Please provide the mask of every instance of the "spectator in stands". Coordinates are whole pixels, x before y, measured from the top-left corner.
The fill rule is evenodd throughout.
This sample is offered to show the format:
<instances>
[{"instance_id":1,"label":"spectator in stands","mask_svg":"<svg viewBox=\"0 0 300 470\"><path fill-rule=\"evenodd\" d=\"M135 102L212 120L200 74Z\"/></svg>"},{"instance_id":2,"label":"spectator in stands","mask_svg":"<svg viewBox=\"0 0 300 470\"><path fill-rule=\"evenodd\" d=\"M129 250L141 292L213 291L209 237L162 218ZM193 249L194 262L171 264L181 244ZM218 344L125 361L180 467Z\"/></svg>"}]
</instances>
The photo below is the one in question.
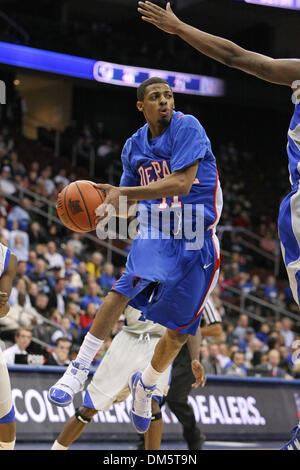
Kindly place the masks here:
<instances>
[{"instance_id":1,"label":"spectator in stands","mask_svg":"<svg viewBox=\"0 0 300 470\"><path fill-rule=\"evenodd\" d=\"M7 365L11 365L15 364L15 355L25 354L26 356L27 352L26 349L28 348L31 342L32 338L32 330L28 328L22 327L16 331L15 336L15 344L7 349L3 352Z\"/></svg>"},{"instance_id":2,"label":"spectator in stands","mask_svg":"<svg viewBox=\"0 0 300 470\"><path fill-rule=\"evenodd\" d=\"M276 286L276 278L273 276L268 276L264 289L263 293L267 298L267 299L271 301L276 299L278 295L278 289Z\"/></svg>"},{"instance_id":3,"label":"spectator in stands","mask_svg":"<svg viewBox=\"0 0 300 470\"><path fill-rule=\"evenodd\" d=\"M2 167L0 175L0 190L2 194L6 195L12 195L16 192L16 188L14 183L12 179L12 176L10 168L8 165L6 165Z\"/></svg>"},{"instance_id":4,"label":"spectator in stands","mask_svg":"<svg viewBox=\"0 0 300 470\"><path fill-rule=\"evenodd\" d=\"M31 249L33 249L36 245L41 243L45 243L45 233L39 222L35 221L34 221L30 224L28 232L29 236L30 244Z\"/></svg>"},{"instance_id":5,"label":"spectator in stands","mask_svg":"<svg viewBox=\"0 0 300 470\"><path fill-rule=\"evenodd\" d=\"M245 335L249 320L248 319L248 315L244 314L240 314L237 321L237 325L234 329L233 332L233 336L239 339L243 339Z\"/></svg>"},{"instance_id":6,"label":"spectator in stands","mask_svg":"<svg viewBox=\"0 0 300 470\"><path fill-rule=\"evenodd\" d=\"M25 175L26 171L26 169L23 163L19 161L19 157L17 152L15 151L11 151L9 156L10 162L13 172L14 175Z\"/></svg>"},{"instance_id":7,"label":"spectator in stands","mask_svg":"<svg viewBox=\"0 0 300 470\"><path fill-rule=\"evenodd\" d=\"M112 288L116 281L116 277L114 275L114 267L112 263L106 262L104 265L102 274L98 281L101 287L103 292L106 293Z\"/></svg>"},{"instance_id":8,"label":"spectator in stands","mask_svg":"<svg viewBox=\"0 0 300 470\"><path fill-rule=\"evenodd\" d=\"M64 278L58 278L56 281L55 286L56 306L57 310L59 311L61 315L65 315L66 295L65 289L66 285L66 279Z\"/></svg>"},{"instance_id":9,"label":"spectator in stands","mask_svg":"<svg viewBox=\"0 0 300 470\"><path fill-rule=\"evenodd\" d=\"M50 314L49 303L49 298L46 294L40 293L39 293L36 298L35 304L35 308L39 314L40 314L46 318L49 318Z\"/></svg>"},{"instance_id":10,"label":"spectator in stands","mask_svg":"<svg viewBox=\"0 0 300 470\"><path fill-rule=\"evenodd\" d=\"M46 166L41 172L40 175L37 180L37 183L40 185L44 186L46 189L46 195L50 196L54 190L55 189L55 185L51 177L52 172L52 168L50 166Z\"/></svg>"},{"instance_id":11,"label":"spectator in stands","mask_svg":"<svg viewBox=\"0 0 300 470\"><path fill-rule=\"evenodd\" d=\"M271 349L268 353L268 362L264 364L258 365L255 369L258 371L268 371L270 372L270 376L276 378L282 378L291 379L294 377L289 376L283 369L279 367L280 361L280 352L276 349Z\"/></svg>"},{"instance_id":12,"label":"spectator in stands","mask_svg":"<svg viewBox=\"0 0 300 470\"><path fill-rule=\"evenodd\" d=\"M66 283L66 290L68 294L70 293L70 289L74 288L78 291L83 287L83 283L81 277L78 272L72 269L66 269L65 273ZM67 259L71 260L70 258Z\"/></svg>"},{"instance_id":13,"label":"spectator in stands","mask_svg":"<svg viewBox=\"0 0 300 470\"><path fill-rule=\"evenodd\" d=\"M16 273L16 275L14 280L14 284L20 278L26 278L27 282L29 282L29 280L26 274L27 272L27 262L25 261L18 261Z\"/></svg>"},{"instance_id":14,"label":"spectator in stands","mask_svg":"<svg viewBox=\"0 0 300 470\"><path fill-rule=\"evenodd\" d=\"M83 330L83 336L86 334L92 323L97 312L98 308L96 304L92 302L88 304L87 305L85 311L80 316L80 325Z\"/></svg>"},{"instance_id":15,"label":"spectator in stands","mask_svg":"<svg viewBox=\"0 0 300 470\"><path fill-rule=\"evenodd\" d=\"M18 296L20 293L24 294L25 298L25 306L31 306L30 296L28 295L29 285L28 281L26 277L19 277L15 282L14 286L12 287L11 294L9 298L9 305L12 306L18 303Z\"/></svg>"},{"instance_id":16,"label":"spectator in stands","mask_svg":"<svg viewBox=\"0 0 300 470\"><path fill-rule=\"evenodd\" d=\"M288 317L284 317L282 320L281 324L282 326L281 327L280 334L284 337L285 345L288 349L291 347L293 342L295 338L295 335L292 330L293 325L293 321L289 318Z\"/></svg>"},{"instance_id":17,"label":"spectator in stands","mask_svg":"<svg viewBox=\"0 0 300 470\"><path fill-rule=\"evenodd\" d=\"M32 328L37 324L41 324L43 321L37 311L29 304L26 305L26 294L22 292L19 292L15 303L11 306L9 311L7 315L0 319L0 330L2 334L2 338L7 339L13 338L13 334L19 327L23 327Z\"/></svg>"},{"instance_id":18,"label":"spectator in stands","mask_svg":"<svg viewBox=\"0 0 300 470\"><path fill-rule=\"evenodd\" d=\"M245 377L247 374L247 368L245 364L245 356L243 352L239 350L233 352L231 358L231 362L228 363L222 371L222 374L230 376L241 377Z\"/></svg>"},{"instance_id":19,"label":"spectator in stands","mask_svg":"<svg viewBox=\"0 0 300 470\"><path fill-rule=\"evenodd\" d=\"M28 255L28 259L26 265L27 269L26 270L26 275L29 275L34 269L35 264L37 259L37 256L36 251L32 250L30 250Z\"/></svg>"},{"instance_id":20,"label":"spectator in stands","mask_svg":"<svg viewBox=\"0 0 300 470\"><path fill-rule=\"evenodd\" d=\"M249 346L246 348L245 353L245 362L247 367L252 368L255 362L261 359L261 354L268 349L267 346L256 337L254 336L249 343Z\"/></svg>"},{"instance_id":21,"label":"spectator in stands","mask_svg":"<svg viewBox=\"0 0 300 470\"><path fill-rule=\"evenodd\" d=\"M68 317L62 317L58 328L51 336L51 345L54 345L58 339L59 338L63 337L67 338L72 344L73 339L71 331L71 323Z\"/></svg>"},{"instance_id":22,"label":"spectator in stands","mask_svg":"<svg viewBox=\"0 0 300 470\"><path fill-rule=\"evenodd\" d=\"M262 238L259 245L260 245L260 248L264 249L264 250L274 254L276 253L279 247L278 241L274 238L271 231L266 231L264 238Z\"/></svg>"},{"instance_id":23,"label":"spectator in stands","mask_svg":"<svg viewBox=\"0 0 300 470\"><path fill-rule=\"evenodd\" d=\"M245 331L245 333L244 337L240 337L237 343L237 346L238 344L240 350L244 353L249 349L250 342L254 339L255 335L255 331L254 328L250 327L247 327Z\"/></svg>"},{"instance_id":24,"label":"spectator in stands","mask_svg":"<svg viewBox=\"0 0 300 470\"><path fill-rule=\"evenodd\" d=\"M237 287L241 290L243 294L247 294L251 293L254 289L254 288L253 284L249 281L250 276L248 273L244 272L240 272L239 275L239 281L236 287Z\"/></svg>"},{"instance_id":25,"label":"spectator in stands","mask_svg":"<svg viewBox=\"0 0 300 470\"><path fill-rule=\"evenodd\" d=\"M94 275L97 280L101 275L101 270L102 266L103 258L102 254L98 252L94 252L92 256L92 257L91 261L87 262L86 267L86 271L89 273Z\"/></svg>"},{"instance_id":26,"label":"spectator in stands","mask_svg":"<svg viewBox=\"0 0 300 470\"><path fill-rule=\"evenodd\" d=\"M219 359L218 360L219 349L218 345L214 343L213 343L208 346L209 353L208 357L204 358L203 358L201 362L206 374L209 375L220 375L222 371L221 365Z\"/></svg>"},{"instance_id":27,"label":"spectator in stands","mask_svg":"<svg viewBox=\"0 0 300 470\"><path fill-rule=\"evenodd\" d=\"M82 283L82 284L86 284L87 280L87 276L88 274L86 270L86 263L84 261L80 261L79 265L78 266L78 273L81 279Z\"/></svg>"},{"instance_id":28,"label":"spectator in stands","mask_svg":"<svg viewBox=\"0 0 300 470\"><path fill-rule=\"evenodd\" d=\"M55 305L55 295L54 290L49 279L46 274L46 264L44 260L38 258L35 264L34 270L29 273L29 278L32 282L37 284L38 292L47 295L49 298L49 308Z\"/></svg>"},{"instance_id":29,"label":"spectator in stands","mask_svg":"<svg viewBox=\"0 0 300 470\"><path fill-rule=\"evenodd\" d=\"M291 361L291 358L289 354L289 349L285 346L280 346L279 350L280 354L280 362L279 366L288 374L291 375L293 375L293 361Z\"/></svg>"},{"instance_id":30,"label":"spectator in stands","mask_svg":"<svg viewBox=\"0 0 300 470\"><path fill-rule=\"evenodd\" d=\"M217 357L220 363L221 369L222 369L230 362L230 358L228 348L228 344L227 346L226 342L223 342L218 345L219 347L219 353Z\"/></svg>"},{"instance_id":31,"label":"spectator in stands","mask_svg":"<svg viewBox=\"0 0 300 470\"><path fill-rule=\"evenodd\" d=\"M27 197L23 197L21 200L20 205L15 205L11 210L8 215L7 220L8 225L9 223L9 227L12 227L13 223L13 222L17 221L18 222L18 226L23 230L27 230L27 228L31 221L31 217L29 211L32 205L32 201Z\"/></svg>"},{"instance_id":32,"label":"spectator in stands","mask_svg":"<svg viewBox=\"0 0 300 470\"><path fill-rule=\"evenodd\" d=\"M99 307L102 303L102 301L98 294L99 292L99 287L97 283L93 281L89 283L88 289L88 293L84 296L82 298L80 304L80 309L85 310L88 304L92 302L96 304Z\"/></svg>"},{"instance_id":33,"label":"spectator in stands","mask_svg":"<svg viewBox=\"0 0 300 470\"><path fill-rule=\"evenodd\" d=\"M69 259L73 260L72 261L72 264L71 269L78 269L79 260L76 256L75 253L75 249L73 244L67 243L64 250L63 256L64 260Z\"/></svg>"},{"instance_id":34,"label":"spectator in stands","mask_svg":"<svg viewBox=\"0 0 300 470\"><path fill-rule=\"evenodd\" d=\"M73 232L67 242L67 245L70 245L74 247L74 249L75 255L80 257L81 254L84 249L84 244L82 240L84 234L76 232Z\"/></svg>"},{"instance_id":35,"label":"spectator in stands","mask_svg":"<svg viewBox=\"0 0 300 470\"><path fill-rule=\"evenodd\" d=\"M64 337L62 336L57 339L54 347L53 352L47 355L47 360L46 365L63 366L67 366L70 362L69 356L71 347L71 343L69 339L70 338Z\"/></svg>"},{"instance_id":36,"label":"spectator in stands","mask_svg":"<svg viewBox=\"0 0 300 470\"><path fill-rule=\"evenodd\" d=\"M207 344L202 343L200 346L200 357L201 361L205 358L209 357L209 352Z\"/></svg>"},{"instance_id":37,"label":"spectator in stands","mask_svg":"<svg viewBox=\"0 0 300 470\"><path fill-rule=\"evenodd\" d=\"M28 259L29 251L29 238L27 233L17 230L13 230L10 235L8 242L8 246L17 257L18 261L25 261L25 263Z\"/></svg>"},{"instance_id":38,"label":"spectator in stands","mask_svg":"<svg viewBox=\"0 0 300 470\"><path fill-rule=\"evenodd\" d=\"M55 224L51 224L45 236L45 239L46 243L53 242L57 245L60 245L61 241L60 232L58 226ZM54 199L54 202L56 202L56 196Z\"/></svg>"},{"instance_id":39,"label":"spectator in stands","mask_svg":"<svg viewBox=\"0 0 300 470\"><path fill-rule=\"evenodd\" d=\"M47 245L47 252L45 253L45 257L48 262L49 266L49 268L58 267L64 269L65 264L64 261L63 256L59 253L57 252L57 248L55 243L53 241L49 241Z\"/></svg>"},{"instance_id":40,"label":"spectator in stands","mask_svg":"<svg viewBox=\"0 0 300 470\"><path fill-rule=\"evenodd\" d=\"M67 177L67 172L65 168L61 168L55 177L54 176L54 181L56 185L58 184L62 184L62 187L64 187L68 185L70 181Z\"/></svg>"},{"instance_id":41,"label":"spectator in stands","mask_svg":"<svg viewBox=\"0 0 300 470\"><path fill-rule=\"evenodd\" d=\"M268 322L265 322L261 324L259 330L256 334L256 337L265 344L267 344L268 338L271 330L270 326Z\"/></svg>"}]
</instances>

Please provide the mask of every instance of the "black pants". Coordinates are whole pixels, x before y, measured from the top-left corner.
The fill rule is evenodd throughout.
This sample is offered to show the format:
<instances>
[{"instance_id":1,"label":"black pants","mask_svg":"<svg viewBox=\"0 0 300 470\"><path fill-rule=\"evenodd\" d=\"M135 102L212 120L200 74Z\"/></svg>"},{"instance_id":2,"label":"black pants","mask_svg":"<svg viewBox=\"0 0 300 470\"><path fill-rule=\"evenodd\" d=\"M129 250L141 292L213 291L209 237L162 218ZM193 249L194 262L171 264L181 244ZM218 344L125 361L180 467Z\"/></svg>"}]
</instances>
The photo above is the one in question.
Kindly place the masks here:
<instances>
[{"instance_id":1,"label":"black pants","mask_svg":"<svg viewBox=\"0 0 300 470\"><path fill-rule=\"evenodd\" d=\"M167 397L165 398L165 402L181 424L183 428L183 435L184 439L187 443L190 450L201 449L205 440L205 436L197 425L192 407L188 403L188 396L190 392L192 383L195 381L190 365L190 359L188 349L186 345L184 346L176 358L173 364L171 385Z\"/></svg>"}]
</instances>

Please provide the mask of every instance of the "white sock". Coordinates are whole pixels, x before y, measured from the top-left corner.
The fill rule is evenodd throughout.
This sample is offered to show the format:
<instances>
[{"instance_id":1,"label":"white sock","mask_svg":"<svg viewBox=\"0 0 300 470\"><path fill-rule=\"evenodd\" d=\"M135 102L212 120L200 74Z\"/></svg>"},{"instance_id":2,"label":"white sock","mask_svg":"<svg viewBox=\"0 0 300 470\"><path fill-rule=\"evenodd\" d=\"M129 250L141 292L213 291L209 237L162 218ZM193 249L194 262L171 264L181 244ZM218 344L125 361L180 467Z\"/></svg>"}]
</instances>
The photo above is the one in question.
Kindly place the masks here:
<instances>
[{"instance_id":1,"label":"white sock","mask_svg":"<svg viewBox=\"0 0 300 470\"><path fill-rule=\"evenodd\" d=\"M86 335L75 360L75 362L79 362L83 364L84 366L88 368L93 360L96 354L100 348L103 342L104 341L99 339L92 335L88 332Z\"/></svg>"},{"instance_id":2,"label":"white sock","mask_svg":"<svg viewBox=\"0 0 300 470\"><path fill-rule=\"evenodd\" d=\"M64 446L63 445L59 444L57 440L56 439L51 449L52 450L66 450L69 448Z\"/></svg>"},{"instance_id":3,"label":"white sock","mask_svg":"<svg viewBox=\"0 0 300 470\"><path fill-rule=\"evenodd\" d=\"M15 442L15 440L14 440L10 442L6 442L0 441L0 450L14 450Z\"/></svg>"},{"instance_id":4,"label":"white sock","mask_svg":"<svg viewBox=\"0 0 300 470\"><path fill-rule=\"evenodd\" d=\"M151 387L157 384L157 383L163 372L159 372L154 369L150 363L147 367L142 374L141 378L143 383L145 386L146 387Z\"/></svg>"}]
</instances>

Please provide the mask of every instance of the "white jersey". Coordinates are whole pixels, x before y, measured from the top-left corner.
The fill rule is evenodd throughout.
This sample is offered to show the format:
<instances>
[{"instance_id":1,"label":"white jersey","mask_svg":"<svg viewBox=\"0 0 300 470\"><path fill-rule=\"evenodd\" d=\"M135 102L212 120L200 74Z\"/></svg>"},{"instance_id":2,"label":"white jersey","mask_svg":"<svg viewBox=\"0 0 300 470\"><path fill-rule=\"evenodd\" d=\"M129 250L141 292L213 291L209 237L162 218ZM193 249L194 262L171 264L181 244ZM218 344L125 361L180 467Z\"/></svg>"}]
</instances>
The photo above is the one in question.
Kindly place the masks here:
<instances>
[{"instance_id":1,"label":"white jersey","mask_svg":"<svg viewBox=\"0 0 300 470\"><path fill-rule=\"evenodd\" d=\"M8 262L10 254L10 249L6 246L1 243L0 244L0 278L5 271L8 263Z\"/></svg>"}]
</instances>

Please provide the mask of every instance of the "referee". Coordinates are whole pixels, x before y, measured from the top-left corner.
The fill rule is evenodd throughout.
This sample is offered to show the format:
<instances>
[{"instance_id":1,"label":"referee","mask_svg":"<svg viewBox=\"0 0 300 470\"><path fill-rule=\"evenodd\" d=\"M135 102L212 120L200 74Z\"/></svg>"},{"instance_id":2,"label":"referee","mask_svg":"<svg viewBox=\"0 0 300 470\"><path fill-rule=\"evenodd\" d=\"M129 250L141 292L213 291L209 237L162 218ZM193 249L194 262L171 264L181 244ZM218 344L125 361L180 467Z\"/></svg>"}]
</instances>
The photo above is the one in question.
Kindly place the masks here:
<instances>
[{"instance_id":1,"label":"referee","mask_svg":"<svg viewBox=\"0 0 300 470\"><path fill-rule=\"evenodd\" d=\"M192 407L188 403L188 398L194 379L191 367L188 366L194 359L199 360L200 354L201 337L215 337L221 335L223 331L222 326L222 321L221 316L217 310L210 296L205 305L202 317L204 321L204 325L200 327L200 334L195 336L196 340L192 344L186 343L173 362L172 374L172 378L169 391L164 402L168 404L169 409L174 413L178 420L182 424L183 430L183 438L187 443L189 450L201 450L205 440L205 436L201 431L197 425Z\"/></svg>"}]
</instances>

